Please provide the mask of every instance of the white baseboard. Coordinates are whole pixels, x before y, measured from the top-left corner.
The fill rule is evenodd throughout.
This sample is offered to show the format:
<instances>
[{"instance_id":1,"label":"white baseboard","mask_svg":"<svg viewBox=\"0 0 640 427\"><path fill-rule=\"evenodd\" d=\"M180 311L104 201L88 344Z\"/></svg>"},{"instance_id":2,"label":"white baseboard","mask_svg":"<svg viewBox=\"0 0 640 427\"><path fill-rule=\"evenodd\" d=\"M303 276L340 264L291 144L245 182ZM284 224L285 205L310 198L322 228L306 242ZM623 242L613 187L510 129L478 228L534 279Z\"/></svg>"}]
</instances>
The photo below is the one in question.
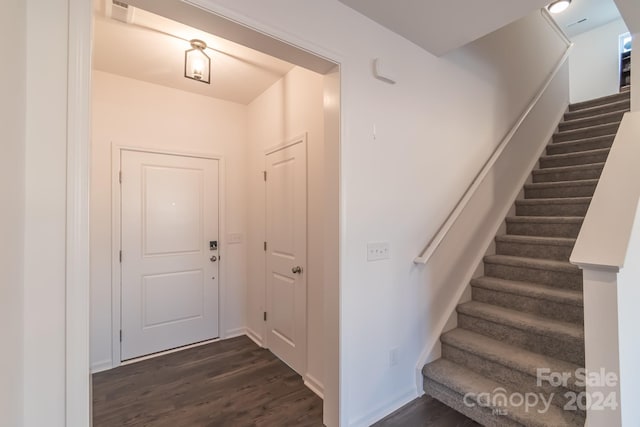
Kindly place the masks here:
<instances>
[{"instance_id":1,"label":"white baseboard","mask_svg":"<svg viewBox=\"0 0 640 427\"><path fill-rule=\"evenodd\" d=\"M250 328L248 326L246 329L246 335L260 347L264 347L262 337L257 333Z\"/></svg>"},{"instance_id":2,"label":"white baseboard","mask_svg":"<svg viewBox=\"0 0 640 427\"><path fill-rule=\"evenodd\" d=\"M305 386L311 390L322 399L324 400L324 387L322 383L316 378L312 374L307 373L304 377L304 382Z\"/></svg>"},{"instance_id":3,"label":"white baseboard","mask_svg":"<svg viewBox=\"0 0 640 427\"><path fill-rule=\"evenodd\" d=\"M387 403L364 415L359 417L348 423L349 427L368 427L407 404L418 397L417 393L415 388L412 388L392 399Z\"/></svg>"},{"instance_id":4,"label":"white baseboard","mask_svg":"<svg viewBox=\"0 0 640 427\"><path fill-rule=\"evenodd\" d=\"M224 339L228 339L235 338L241 336L247 335L247 328L243 327L239 328L238 328L227 330L225 333Z\"/></svg>"},{"instance_id":5,"label":"white baseboard","mask_svg":"<svg viewBox=\"0 0 640 427\"><path fill-rule=\"evenodd\" d=\"M111 359L101 361L97 362L91 364L91 372L92 374L112 369L113 368L113 364Z\"/></svg>"}]
</instances>

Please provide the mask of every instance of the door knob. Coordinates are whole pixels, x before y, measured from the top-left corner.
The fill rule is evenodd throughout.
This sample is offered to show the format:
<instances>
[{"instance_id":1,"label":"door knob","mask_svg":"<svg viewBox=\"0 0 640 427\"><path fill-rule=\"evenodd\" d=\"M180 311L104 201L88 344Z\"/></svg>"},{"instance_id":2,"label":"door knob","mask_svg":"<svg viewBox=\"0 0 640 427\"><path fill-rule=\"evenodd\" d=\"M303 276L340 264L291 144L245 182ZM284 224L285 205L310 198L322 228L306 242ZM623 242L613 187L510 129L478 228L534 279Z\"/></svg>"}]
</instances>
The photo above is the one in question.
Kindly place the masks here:
<instances>
[{"instance_id":1,"label":"door knob","mask_svg":"<svg viewBox=\"0 0 640 427\"><path fill-rule=\"evenodd\" d=\"M297 266L293 268L292 269L292 273L297 274L301 274L303 270L302 267L298 266Z\"/></svg>"},{"instance_id":2,"label":"door knob","mask_svg":"<svg viewBox=\"0 0 640 427\"><path fill-rule=\"evenodd\" d=\"M214 255L212 257L211 255L210 261L212 262L216 262L218 258Z\"/></svg>"}]
</instances>

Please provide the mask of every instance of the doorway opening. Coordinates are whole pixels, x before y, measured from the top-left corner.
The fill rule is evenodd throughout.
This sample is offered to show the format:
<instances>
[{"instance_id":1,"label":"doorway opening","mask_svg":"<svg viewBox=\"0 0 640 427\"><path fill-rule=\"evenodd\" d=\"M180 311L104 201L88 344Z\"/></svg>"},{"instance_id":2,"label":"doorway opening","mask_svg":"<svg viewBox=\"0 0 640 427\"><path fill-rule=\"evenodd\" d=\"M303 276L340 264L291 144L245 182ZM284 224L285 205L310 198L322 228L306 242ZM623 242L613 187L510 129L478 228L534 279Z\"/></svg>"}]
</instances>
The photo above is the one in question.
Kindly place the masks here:
<instances>
[{"instance_id":1,"label":"doorway opening","mask_svg":"<svg viewBox=\"0 0 640 427\"><path fill-rule=\"evenodd\" d=\"M243 335L271 350L300 374L309 388L325 399L338 393L323 386L328 357L337 360L337 346L327 344L326 324L336 325L336 319L325 319L325 304L328 286L338 286L324 272L337 270L339 252L332 245L338 241L338 218L339 70L336 64L179 1L127 2L100 0L95 2L91 184L91 366L94 373L118 367L124 361L216 338L223 340ZM295 235L301 256L285 258L289 263L275 284L268 248L278 248L287 229L286 213L290 202L305 207L294 214L304 220ZM183 78L184 55L191 39L203 39L211 49L211 85ZM304 167L303 174L292 180L269 181L270 155L287 150L303 134L305 153L296 157ZM207 196L206 187L215 188L214 209L207 213L200 208ZM131 169L142 173L129 186L126 157L139 156ZM226 38L240 33L253 35L240 44ZM304 176L304 191L287 192L288 184L300 185ZM276 351L283 342L299 352ZM143 271L146 263L156 262L156 271ZM204 160L212 164L199 166L181 164ZM198 181L193 170L201 170L206 179ZM193 255L198 264L190 265L186 255ZM143 339L149 331L156 333L155 338ZM264 49L266 37L273 48ZM178 208L189 205L193 208L182 212ZM122 171L126 185L119 184ZM286 252L281 245L277 256ZM135 6L142 2L148 10ZM123 14L116 9L126 6Z\"/></svg>"}]
</instances>

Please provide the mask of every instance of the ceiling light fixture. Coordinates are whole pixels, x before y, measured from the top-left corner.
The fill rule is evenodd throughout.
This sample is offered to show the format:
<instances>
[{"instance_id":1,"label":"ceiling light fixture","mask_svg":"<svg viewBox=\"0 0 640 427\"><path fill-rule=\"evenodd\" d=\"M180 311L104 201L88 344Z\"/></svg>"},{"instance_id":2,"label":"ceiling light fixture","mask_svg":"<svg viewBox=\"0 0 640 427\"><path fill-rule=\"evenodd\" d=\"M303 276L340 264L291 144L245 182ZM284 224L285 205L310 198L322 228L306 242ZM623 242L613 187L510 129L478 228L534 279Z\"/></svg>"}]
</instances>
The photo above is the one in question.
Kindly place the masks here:
<instances>
[{"instance_id":1,"label":"ceiling light fixture","mask_svg":"<svg viewBox=\"0 0 640 427\"><path fill-rule=\"evenodd\" d=\"M207 47L206 43L201 40L195 39L190 41L191 49L185 51L185 64L184 77L208 84L210 84L210 77L211 59L203 52Z\"/></svg>"},{"instance_id":2,"label":"ceiling light fixture","mask_svg":"<svg viewBox=\"0 0 640 427\"><path fill-rule=\"evenodd\" d=\"M548 5L547 8L551 13L556 14L560 13L567 9L569 6L571 2L571 0L556 0Z\"/></svg>"}]
</instances>

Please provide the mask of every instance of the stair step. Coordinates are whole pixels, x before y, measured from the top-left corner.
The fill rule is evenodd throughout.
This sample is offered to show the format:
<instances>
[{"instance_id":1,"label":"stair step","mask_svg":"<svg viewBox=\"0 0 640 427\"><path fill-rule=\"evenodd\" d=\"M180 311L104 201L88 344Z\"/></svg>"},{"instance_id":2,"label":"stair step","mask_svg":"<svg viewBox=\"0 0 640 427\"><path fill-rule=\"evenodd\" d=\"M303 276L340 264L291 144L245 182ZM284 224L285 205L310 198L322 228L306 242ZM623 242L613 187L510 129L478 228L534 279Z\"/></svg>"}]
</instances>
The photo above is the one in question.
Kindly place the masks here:
<instances>
[{"instance_id":1,"label":"stair step","mask_svg":"<svg viewBox=\"0 0 640 427\"><path fill-rule=\"evenodd\" d=\"M495 237L496 245L496 253L499 255L504 255L555 260L562 261L568 261L576 240L575 238L547 237L532 236L512 235L500 235Z\"/></svg>"},{"instance_id":2,"label":"stair step","mask_svg":"<svg viewBox=\"0 0 640 427\"><path fill-rule=\"evenodd\" d=\"M441 339L442 347L442 358L458 364L487 378L517 390L521 393L532 393L544 395L547 400L550 396L554 404L562 408L570 401L571 396L565 396L566 393L580 393L584 391L582 384L577 385L580 366L519 348L461 328L457 328L442 335ZM567 380L566 385L554 386L540 374L540 382L538 378L539 369L547 369L546 373L556 373L566 375Z\"/></svg>"},{"instance_id":3,"label":"stair step","mask_svg":"<svg viewBox=\"0 0 640 427\"><path fill-rule=\"evenodd\" d=\"M559 130L562 131L578 129L605 124L614 123L619 123L622 119L626 111L616 111L580 118L575 118L570 120L564 121L559 124Z\"/></svg>"},{"instance_id":4,"label":"stair step","mask_svg":"<svg viewBox=\"0 0 640 427\"><path fill-rule=\"evenodd\" d=\"M591 197L573 197L571 198L555 198L533 199L516 200L516 215L527 216L585 216L591 201Z\"/></svg>"},{"instance_id":5,"label":"stair step","mask_svg":"<svg viewBox=\"0 0 640 427\"><path fill-rule=\"evenodd\" d=\"M605 162L609 154L610 148L603 148L592 150L579 152L559 154L547 155L541 156L540 161L540 168L547 168L580 165Z\"/></svg>"},{"instance_id":6,"label":"stair step","mask_svg":"<svg viewBox=\"0 0 640 427\"><path fill-rule=\"evenodd\" d=\"M594 163L590 164L558 167L541 169L537 169L532 172L533 183L544 182L573 181L578 180L595 179L599 179L605 163Z\"/></svg>"},{"instance_id":7,"label":"stair step","mask_svg":"<svg viewBox=\"0 0 640 427\"><path fill-rule=\"evenodd\" d=\"M573 290L560 289L535 283L520 282L484 276L471 280L473 300L516 310L556 320L582 325L584 317L583 300L582 292Z\"/></svg>"},{"instance_id":8,"label":"stair step","mask_svg":"<svg viewBox=\"0 0 640 427\"><path fill-rule=\"evenodd\" d=\"M551 237L559 237L576 238L584 221L584 217L538 217L519 216L515 217L506 217L507 233L510 235L521 235Z\"/></svg>"},{"instance_id":9,"label":"stair step","mask_svg":"<svg viewBox=\"0 0 640 427\"><path fill-rule=\"evenodd\" d=\"M608 135L592 138L588 138L580 140L568 142L562 142L549 144L546 148L547 155L564 154L574 152L578 152L611 147L615 138L615 134Z\"/></svg>"},{"instance_id":10,"label":"stair step","mask_svg":"<svg viewBox=\"0 0 640 427\"><path fill-rule=\"evenodd\" d=\"M429 395L485 426L498 427L528 426L535 427L584 426L584 418L580 412L565 411L554 405L550 405L546 412L542 401L536 406L527 409L525 405L513 406L495 406L505 400L508 405L509 399L516 391L460 365L445 359L440 359L425 366L422 372L425 378L424 385L424 391ZM503 392L507 399L494 399L495 394ZM478 396L487 396L486 400Z\"/></svg>"},{"instance_id":11,"label":"stair step","mask_svg":"<svg viewBox=\"0 0 640 427\"><path fill-rule=\"evenodd\" d=\"M572 141L607 135L616 134L620 124L619 122L606 124L580 129L563 131L555 133L552 140L554 143Z\"/></svg>"},{"instance_id":12,"label":"stair step","mask_svg":"<svg viewBox=\"0 0 640 427\"><path fill-rule=\"evenodd\" d=\"M598 179L592 179L588 180L568 181L551 182L527 184L525 186L525 199L548 198L584 197L592 197L598 184Z\"/></svg>"},{"instance_id":13,"label":"stair step","mask_svg":"<svg viewBox=\"0 0 640 427\"><path fill-rule=\"evenodd\" d=\"M585 108L578 110L570 112L565 113L564 120L566 121L599 115L607 113L620 111L623 112L628 112L630 109L630 98L626 97L628 98L621 100L601 105Z\"/></svg>"},{"instance_id":14,"label":"stair step","mask_svg":"<svg viewBox=\"0 0 640 427\"><path fill-rule=\"evenodd\" d=\"M619 102L624 101L630 100L630 92L621 92L614 94L594 99L581 102L575 103L569 105L569 111L572 112L589 108L606 105Z\"/></svg>"},{"instance_id":15,"label":"stair step","mask_svg":"<svg viewBox=\"0 0 640 427\"><path fill-rule=\"evenodd\" d=\"M565 289L582 290L582 270L568 262L561 261L503 255L490 255L484 257L484 268L486 276L499 278L509 280L542 284Z\"/></svg>"},{"instance_id":16,"label":"stair step","mask_svg":"<svg viewBox=\"0 0 640 427\"><path fill-rule=\"evenodd\" d=\"M566 322L546 318L476 301L472 301L457 306L459 327L500 341L526 350L584 366L584 335L582 326Z\"/></svg>"}]
</instances>

